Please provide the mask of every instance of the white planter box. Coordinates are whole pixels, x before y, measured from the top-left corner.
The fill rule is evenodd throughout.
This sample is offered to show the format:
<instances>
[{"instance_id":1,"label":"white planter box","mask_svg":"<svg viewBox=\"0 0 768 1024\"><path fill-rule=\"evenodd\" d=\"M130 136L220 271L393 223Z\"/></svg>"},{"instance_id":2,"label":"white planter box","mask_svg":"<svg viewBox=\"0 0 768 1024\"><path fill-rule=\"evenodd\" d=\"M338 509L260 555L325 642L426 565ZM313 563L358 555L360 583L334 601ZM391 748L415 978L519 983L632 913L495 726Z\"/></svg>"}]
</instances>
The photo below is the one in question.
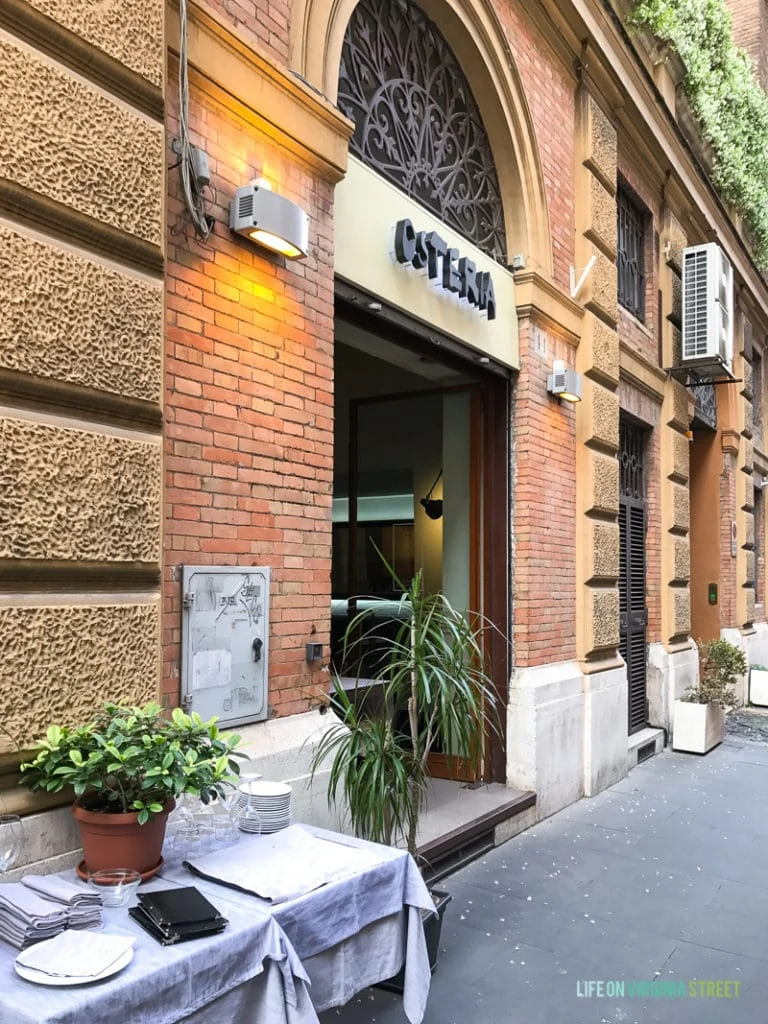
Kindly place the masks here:
<instances>
[{"instance_id":1,"label":"white planter box","mask_svg":"<svg viewBox=\"0 0 768 1024\"><path fill-rule=\"evenodd\" d=\"M725 717L723 709L714 704L700 704L677 700L674 706L673 733L673 750L704 754L721 742L725 734Z\"/></svg>"},{"instance_id":2,"label":"white planter box","mask_svg":"<svg viewBox=\"0 0 768 1024\"><path fill-rule=\"evenodd\" d=\"M751 704L762 706L768 706L768 670L756 669L750 669L749 694L749 700Z\"/></svg>"}]
</instances>

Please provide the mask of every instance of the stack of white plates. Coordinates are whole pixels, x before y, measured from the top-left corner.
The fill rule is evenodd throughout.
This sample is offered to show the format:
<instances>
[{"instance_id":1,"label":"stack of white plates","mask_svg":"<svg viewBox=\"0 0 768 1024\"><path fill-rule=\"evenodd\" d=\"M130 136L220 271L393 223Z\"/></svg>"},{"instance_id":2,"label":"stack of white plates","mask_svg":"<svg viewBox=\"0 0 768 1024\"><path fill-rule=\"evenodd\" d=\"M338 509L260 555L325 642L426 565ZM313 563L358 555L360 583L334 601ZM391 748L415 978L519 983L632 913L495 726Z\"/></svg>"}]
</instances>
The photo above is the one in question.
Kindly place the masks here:
<instances>
[{"instance_id":1,"label":"stack of white plates","mask_svg":"<svg viewBox=\"0 0 768 1024\"><path fill-rule=\"evenodd\" d=\"M240 793L238 805L238 825L243 831L266 834L278 831L291 824L291 803L292 787L285 783L257 780L242 784L239 788Z\"/></svg>"}]
</instances>

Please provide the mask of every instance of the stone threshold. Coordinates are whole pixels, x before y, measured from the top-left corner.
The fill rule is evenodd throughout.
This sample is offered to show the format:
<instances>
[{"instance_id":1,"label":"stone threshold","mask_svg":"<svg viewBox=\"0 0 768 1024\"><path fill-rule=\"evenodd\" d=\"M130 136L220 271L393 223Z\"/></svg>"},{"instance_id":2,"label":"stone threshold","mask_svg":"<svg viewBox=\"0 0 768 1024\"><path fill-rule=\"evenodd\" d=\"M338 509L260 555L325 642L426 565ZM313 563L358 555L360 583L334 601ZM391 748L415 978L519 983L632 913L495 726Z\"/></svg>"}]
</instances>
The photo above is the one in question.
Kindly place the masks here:
<instances>
[{"instance_id":1,"label":"stone threshold","mask_svg":"<svg viewBox=\"0 0 768 1024\"><path fill-rule=\"evenodd\" d=\"M418 857L425 879L429 882L435 882L477 857L510 838L534 823L536 796L535 792L512 789L500 784L490 784L477 787L456 781L434 779L431 784L418 838Z\"/></svg>"}]
</instances>

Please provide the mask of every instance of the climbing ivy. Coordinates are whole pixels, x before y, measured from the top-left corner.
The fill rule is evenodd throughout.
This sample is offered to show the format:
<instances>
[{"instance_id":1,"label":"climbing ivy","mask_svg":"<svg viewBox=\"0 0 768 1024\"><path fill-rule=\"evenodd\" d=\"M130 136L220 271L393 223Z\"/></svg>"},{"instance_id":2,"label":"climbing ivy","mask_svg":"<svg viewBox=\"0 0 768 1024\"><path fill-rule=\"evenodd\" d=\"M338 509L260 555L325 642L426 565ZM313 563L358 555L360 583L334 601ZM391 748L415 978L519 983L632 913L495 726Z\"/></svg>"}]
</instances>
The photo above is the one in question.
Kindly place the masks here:
<instances>
[{"instance_id":1,"label":"climbing ivy","mask_svg":"<svg viewBox=\"0 0 768 1024\"><path fill-rule=\"evenodd\" d=\"M751 59L733 42L731 16L725 0L638 0L631 16L631 24L648 29L659 38L669 42L679 54L686 67L684 88L692 109L700 122L704 137L710 142L715 155L713 172L716 185L724 199L735 207L744 218L753 235L754 256L761 269L768 269L768 97L757 81Z\"/></svg>"}]
</instances>

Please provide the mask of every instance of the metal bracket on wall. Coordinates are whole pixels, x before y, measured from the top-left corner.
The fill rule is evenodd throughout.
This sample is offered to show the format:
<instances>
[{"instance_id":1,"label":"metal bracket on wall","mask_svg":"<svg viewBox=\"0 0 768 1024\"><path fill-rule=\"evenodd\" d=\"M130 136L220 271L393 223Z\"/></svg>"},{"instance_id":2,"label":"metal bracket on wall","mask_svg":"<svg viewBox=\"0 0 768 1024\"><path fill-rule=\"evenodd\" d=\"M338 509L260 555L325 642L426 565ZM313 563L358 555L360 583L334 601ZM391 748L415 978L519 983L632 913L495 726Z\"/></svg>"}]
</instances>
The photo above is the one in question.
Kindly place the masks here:
<instances>
[{"instance_id":1,"label":"metal bracket on wall","mask_svg":"<svg viewBox=\"0 0 768 1024\"><path fill-rule=\"evenodd\" d=\"M678 366L664 369L666 373L688 388L744 382L742 378L735 378L724 370L715 375L707 375L698 373L694 368Z\"/></svg>"}]
</instances>

